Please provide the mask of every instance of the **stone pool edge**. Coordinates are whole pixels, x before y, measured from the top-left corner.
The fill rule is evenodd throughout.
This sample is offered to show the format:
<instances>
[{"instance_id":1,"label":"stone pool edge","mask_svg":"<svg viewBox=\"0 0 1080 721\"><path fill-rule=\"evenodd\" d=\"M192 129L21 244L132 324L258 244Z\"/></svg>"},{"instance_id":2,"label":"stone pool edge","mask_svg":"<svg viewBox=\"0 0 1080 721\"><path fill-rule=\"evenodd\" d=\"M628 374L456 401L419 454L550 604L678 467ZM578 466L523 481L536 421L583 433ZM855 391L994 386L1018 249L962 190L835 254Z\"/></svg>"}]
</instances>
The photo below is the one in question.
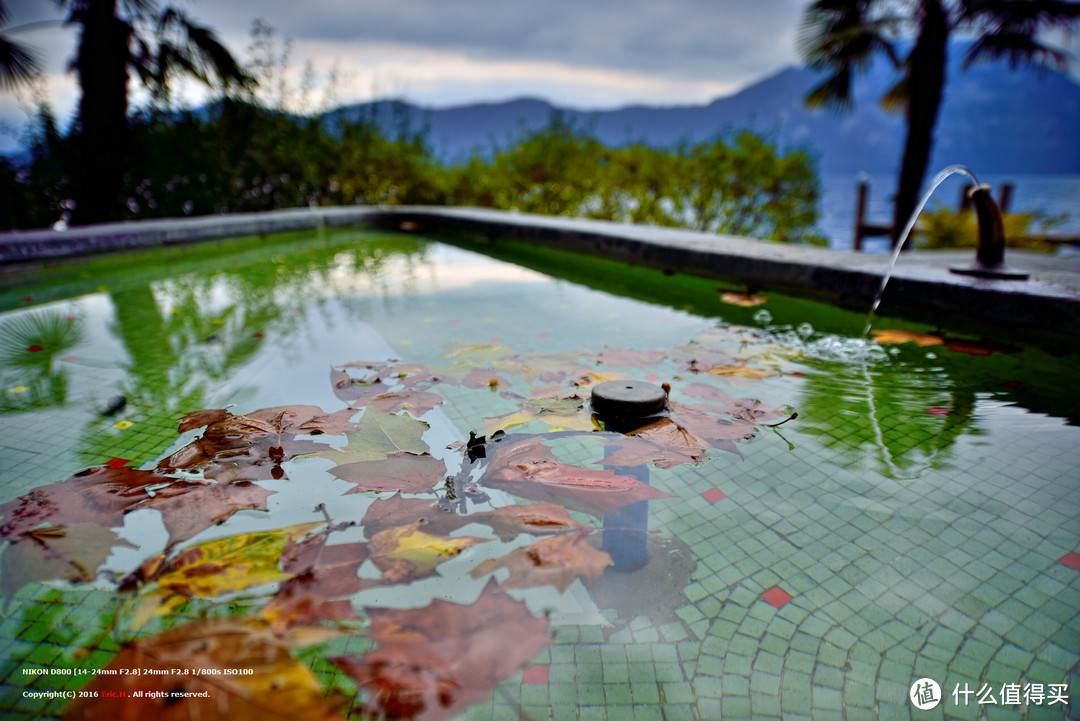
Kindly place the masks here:
<instances>
[{"instance_id":1,"label":"stone pool edge","mask_svg":"<svg viewBox=\"0 0 1080 721\"><path fill-rule=\"evenodd\" d=\"M12 269L25 264L99 253L294 230L362 225L424 233L465 233L487 239L512 238L615 259L660 269L744 283L752 290L778 290L825 297L850 307L868 307L878 290L889 259L884 256L770 242L677 229L472 208L426 206L307 208L192 218L137 221L55 230L0 232L0 266ZM990 280L948 273L949 263L971 263L974 252L925 252L904 253L887 287L883 305L890 309L905 309L932 317L963 316L986 322L1080 336L1080 262L1066 263L1047 256L1010 251L1008 261L1033 273L1028 281Z\"/></svg>"}]
</instances>

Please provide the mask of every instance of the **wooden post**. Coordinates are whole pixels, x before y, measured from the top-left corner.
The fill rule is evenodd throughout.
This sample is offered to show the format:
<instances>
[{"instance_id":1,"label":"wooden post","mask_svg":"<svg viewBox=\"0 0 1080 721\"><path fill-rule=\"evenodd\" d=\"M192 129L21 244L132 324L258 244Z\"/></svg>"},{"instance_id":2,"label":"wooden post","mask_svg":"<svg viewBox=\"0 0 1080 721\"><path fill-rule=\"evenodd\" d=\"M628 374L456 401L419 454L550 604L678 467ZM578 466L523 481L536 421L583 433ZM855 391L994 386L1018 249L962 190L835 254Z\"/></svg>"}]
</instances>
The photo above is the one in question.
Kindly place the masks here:
<instances>
[{"instance_id":1,"label":"wooden post","mask_svg":"<svg viewBox=\"0 0 1080 721\"><path fill-rule=\"evenodd\" d=\"M1015 188L1013 183L1009 182L1003 182L1000 187L999 194L999 202L998 204L1002 214L1008 214L1010 210L1012 196Z\"/></svg>"},{"instance_id":2,"label":"wooden post","mask_svg":"<svg viewBox=\"0 0 1080 721\"><path fill-rule=\"evenodd\" d=\"M853 250L858 251L862 251L864 222L869 188L868 181L864 179L859 181L857 188L857 199L853 240Z\"/></svg>"}]
</instances>

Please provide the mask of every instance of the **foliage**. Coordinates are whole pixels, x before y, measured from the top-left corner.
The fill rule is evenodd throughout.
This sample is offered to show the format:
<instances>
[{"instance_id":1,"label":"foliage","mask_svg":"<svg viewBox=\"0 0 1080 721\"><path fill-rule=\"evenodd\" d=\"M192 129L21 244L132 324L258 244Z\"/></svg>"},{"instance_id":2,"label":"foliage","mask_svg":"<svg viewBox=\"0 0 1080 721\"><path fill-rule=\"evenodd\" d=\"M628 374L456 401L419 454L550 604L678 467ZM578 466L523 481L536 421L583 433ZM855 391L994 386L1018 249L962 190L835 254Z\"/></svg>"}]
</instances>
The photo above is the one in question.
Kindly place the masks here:
<instances>
[{"instance_id":1,"label":"foliage","mask_svg":"<svg viewBox=\"0 0 1080 721\"><path fill-rule=\"evenodd\" d=\"M243 98L227 97L198 112L153 107L140 111L130 121L123 219L193 216L319 205L371 204L376 205L421 204L472 206L686 228L781 241L825 243L815 230L819 190L813 159L802 149L779 151L761 137L748 132L695 145L665 150L638 144L611 149L555 114L546 127L523 135L516 143L452 167L436 162L420 134L402 126L388 132L378 118L347 119L343 114L313 119L258 105ZM0 228L46 226L71 215L72 178L79 163L74 136L61 137L47 108L43 108L36 122L30 163L22 168L0 166L0 185L12 188L20 200L0 214Z\"/></svg>"},{"instance_id":2,"label":"foliage","mask_svg":"<svg viewBox=\"0 0 1080 721\"><path fill-rule=\"evenodd\" d=\"M973 212L969 210L957 212L942 207L921 213L919 222L914 231L914 239L918 247L923 249L972 248L978 244L978 226ZM1041 238L1050 230L1064 221L1062 217L1031 212L1002 215L1006 246L1047 252L1055 250L1054 246Z\"/></svg>"}]
</instances>

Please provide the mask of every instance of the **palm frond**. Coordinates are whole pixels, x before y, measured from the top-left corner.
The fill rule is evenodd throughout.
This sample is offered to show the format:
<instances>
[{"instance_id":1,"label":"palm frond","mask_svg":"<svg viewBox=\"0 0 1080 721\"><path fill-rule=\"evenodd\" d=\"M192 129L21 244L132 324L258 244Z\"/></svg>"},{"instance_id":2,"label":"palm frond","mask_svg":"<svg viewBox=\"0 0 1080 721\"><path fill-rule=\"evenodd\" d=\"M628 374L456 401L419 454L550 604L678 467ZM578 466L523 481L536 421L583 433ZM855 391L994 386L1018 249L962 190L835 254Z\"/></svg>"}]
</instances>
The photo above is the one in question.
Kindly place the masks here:
<instances>
[{"instance_id":1,"label":"palm frond","mask_svg":"<svg viewBox=\"0 0 1080 721\"><path fill-rule=\"evenodd\" d=\"M18 86L30 82L40 71L39 64L33 52L28 46L11 41L0 35L0 90L11 90Z\"/></svg>"}]
</instances>

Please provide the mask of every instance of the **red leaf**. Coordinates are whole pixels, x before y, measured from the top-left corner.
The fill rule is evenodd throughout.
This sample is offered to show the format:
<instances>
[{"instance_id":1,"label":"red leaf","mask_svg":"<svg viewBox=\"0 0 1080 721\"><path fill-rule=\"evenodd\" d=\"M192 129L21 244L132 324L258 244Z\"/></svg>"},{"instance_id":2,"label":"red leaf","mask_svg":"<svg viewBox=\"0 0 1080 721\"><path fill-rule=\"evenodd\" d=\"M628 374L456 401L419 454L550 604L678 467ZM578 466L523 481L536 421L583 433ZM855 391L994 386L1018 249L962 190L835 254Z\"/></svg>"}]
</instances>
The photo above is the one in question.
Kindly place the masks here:
<instances>
[{"instance_id":1,"label":"red leaf","mask_svg":"<svg viewBox=\"0 0 1080 721\"><path fill-rule=\"evenodd\" d=\"M613 563L608 553L596 549L588 543L589 530L543 539L525 547L515 549L500 559L485 561L474 568L471 573L475 579L503 568L509 569L510 577L502 584L502 588L529 588L551 585L564 592L575 579L580 578L588 585L602 574L607 566Z\"/></svg>"},{"instance_id":2,"label":"red leaf","mask_svg":"<svg viewBox=\"0 0 1080 721\"><path fill-rule=\"evenodd\" d=\"M492 581L485 588L479 599L471 605L461 605L438 600L423 608L407 610L375 608L367 609L372 621L371 637L379 646L361 657L349 656L330 658L331 662L351 676L370 696L362 709L363 713L381 718L412 719L419 721L439 721L449 718L487 695L499 680L515 673L548 645L547 620L533 617L523 603L513 600Z\"/></svg>"}]
</instances>

